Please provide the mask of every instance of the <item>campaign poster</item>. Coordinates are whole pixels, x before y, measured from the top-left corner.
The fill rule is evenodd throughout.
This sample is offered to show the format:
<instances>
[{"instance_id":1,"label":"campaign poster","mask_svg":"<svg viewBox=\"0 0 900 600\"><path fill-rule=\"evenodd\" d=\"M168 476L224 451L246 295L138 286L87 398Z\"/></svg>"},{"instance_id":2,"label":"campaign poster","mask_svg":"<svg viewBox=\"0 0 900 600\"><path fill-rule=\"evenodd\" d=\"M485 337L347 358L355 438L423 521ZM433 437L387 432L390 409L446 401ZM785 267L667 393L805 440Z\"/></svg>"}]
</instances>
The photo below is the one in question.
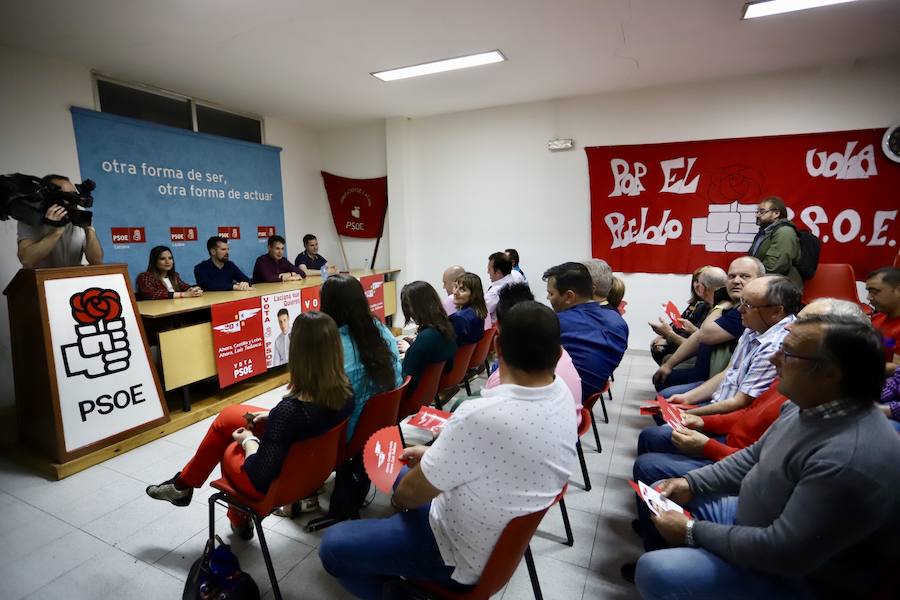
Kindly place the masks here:
<instances>
[{"instance_id":1,"label":"campaign poster","mask_svg":"<svg viewBox=\"0 0 900 600\"><path fill-rule=\"evenodd\" d=\"M319 311L320 309L320 290L321 286L304 287L301 291L301 298L302 312Z\"/></svg>"},{"instance_id":2,"label":"campaign poster","mask_svg":"<svg viewBox=\"0 0 900 600\"><path fill-rule=\"evenodd\" d=\"M133 308L124 273L45 280L44 286L59 398L59 406L66 452L70 452L166 416Z\"/></svg>"},{"instance_id":3,"label":"campaign poster","mask_svg":"<svg viewBox=\"0 0 900 600\"><path fill-rule=\"evenodd\" d=\"M211 321L220 387L224 388L238 382L266 371L266 357L263 333L263 318L260 297L255 297L226 303L213 305L211 309Z\"/></svg>"},{"instance_id":4,"label":"campaign poster","mask_svg":"<svg viewBox=\"0 0 900 600\"><path fill-rule=\"evenodd\" d=\"M263 313L263 331L267 369L286 364L289 358L290 339L293 322L301 312L301 290L292 290L264 296L260 299Z\"/></svg>"},{"instance_id":5,"label":"campaign poster","mask_svg":"<svg viewBox=\"0 0 900 600\"><path fill-rule=\"evenodd\" d=\"M369 275L359 278L372 312L381 322L385 322L384 289L383 291L384 275Z\"/></svg>"}]
</instances>

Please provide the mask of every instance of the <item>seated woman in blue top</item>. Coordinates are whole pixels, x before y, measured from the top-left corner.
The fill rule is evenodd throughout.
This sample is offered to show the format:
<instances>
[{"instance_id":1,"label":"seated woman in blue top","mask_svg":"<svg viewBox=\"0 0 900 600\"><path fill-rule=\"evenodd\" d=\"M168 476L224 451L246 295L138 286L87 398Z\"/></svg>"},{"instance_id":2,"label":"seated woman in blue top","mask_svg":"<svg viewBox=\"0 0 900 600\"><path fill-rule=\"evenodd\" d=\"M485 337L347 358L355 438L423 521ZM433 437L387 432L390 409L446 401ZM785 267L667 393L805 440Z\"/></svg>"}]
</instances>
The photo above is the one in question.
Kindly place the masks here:
<instances>
[{"instance_id":1,"label":"seated woman in blue top","mask_svg":"<svg viewBox=\"0 0 900 600\"><path fill-rule=\"evenodd\" d=\"M423 281L415 281L404 286L401 291L401 307L406 323L413 322L417 325L417 335L406 351L402 367L402 375L412 377L408 387L408 393L412 393L416 388L423 371L430 364L448 361L446 368L450 368L457 349L455 334L437 293L431 285Z\"/></svg>"},{"instance_id":2,"label":"seated woman in blue top","mask_svg":"<svg viewBox=\"0 0 900 600\"><path fill-rule=\"evenodd\" d=\"M244 495L254 500L262 499L281 471L285 459L294 443L323 434L348 417L353 407L351 386L342 368L343 352L337 327L329 316L319 312L308 312L298 316L293 323L289 356L290 392L270 411L244 404L229 406L216 417L194 455L172 479L146 488L146 492L151 498L167 501L177 506L189 506L194 488L202 486L220 462L222 474ZM252 538L253 529L247 516L230 507L228 513L234 533L245 539Z\"/></svg>"},{"instance_id":3,"label":"seated woman in blue top","mask_svg":"<svg viewBox=\"0 0 900 600\"><path fill-rule=\"evenodd\" d=\"M457 311L449 318L456 336L457 345L465 345L476 343L482 339L485 329L485 319L489 316L485 301L480 277L476 273L466 272L456 280L456 286L453 296Z\"/></svg>"},{"instance_id":4,"label":"seated woman in blue top","mask_svg":"<svg viewBox=\"0 0 900 600\"><path fill-rule=\"evenodd\" d=\"M344 370L354 390L355 404L348 426L347 439L351 438L363 408L371 396L398 387L402 381L400 374L401 368L397 345L390 331L372 315L361 284L357 279L347 275L333 275L322 284L320 294L320 306L322 311L332 317L339 327L344 353Z\"/></svg>"}]
</instances>

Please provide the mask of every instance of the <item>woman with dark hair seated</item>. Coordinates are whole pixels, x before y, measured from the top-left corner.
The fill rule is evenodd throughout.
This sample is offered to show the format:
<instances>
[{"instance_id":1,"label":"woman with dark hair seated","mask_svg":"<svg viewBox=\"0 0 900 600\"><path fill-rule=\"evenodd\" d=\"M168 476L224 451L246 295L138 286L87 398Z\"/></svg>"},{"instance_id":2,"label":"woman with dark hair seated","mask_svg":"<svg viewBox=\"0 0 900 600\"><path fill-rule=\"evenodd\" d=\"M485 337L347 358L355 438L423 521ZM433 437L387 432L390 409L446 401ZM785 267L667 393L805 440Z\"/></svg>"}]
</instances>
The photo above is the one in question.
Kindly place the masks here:
<instances>
[{"instance_id":1,"label":"woman with dark hair seated","mask_svg":"<svg viewBox=\"0 0 900 600\"><path fill-rule=\"evenodd\" d=\"M456 280L456 287L453 297L457 312L450 316L450 322L456 335L457 345L465 345L478 342L483 336L485 330L490 328L490 324L481 281L478 275L467 271Z\"/></svg>"},{"instance_id":2,"label":"woman with dark hair seated","mask_svg":"<svg viewBox=\"0 0 900 600\"><path fill-rule=\"evenodd\" d=\"M262 499L279 474L292 444L324 433L348 417L353 407L352 388L343 369L343 351L339 332L332 318L321 312L308 312L297 316L292 327L289 360L290 392L270 411L243 404L227 407L215 419L195 454L173 478L160 484L148 486L145 491L151 498L168 501L177 506L189 506L194 488L200 488L220 461L223 475L243 494L254 500ZM244 539L250 539L254 533L249 517L229 507L228 515L234 532ZM242 451L234 454L225 452L234 440L240 444Z\"/></svg>"},{"instance_id":3,"label":"woman with dark hair seated","mask_svg":"<svg viewBox=\"0 0 900 600\"><path fill-rule=\"evenodd\" d=\"M406 351L403 360L402 375L412 377L408 387L408 393L412 393L418 385L419 378L426 367L431 364L448 361L447 369L452 366L452 361L457 349L454 330L442 306L439 296L431 285L423 281L415 281L404 286L401 291L401 307L406 323L413 322L417 325L417 335ZM483 323L483 318L478 324L479 330Z\"/></svg>"},{"instance_id":4,"label":"woman with dark hair seated","mask_svg":"<svg viewBox=\"0 0 900 600\"><path fill-rule=\"evenodd\" d=\"M320 299L321 310L332 317L338 326L344 351L344 370L353 388L355 401L348 428L347 439L351 438L362 410L371 396L398 387L402 381L399 354L396 342L389 329L373 316L361 284L357 279L347 275L335 275L328 278L321 286Z\"/></svg>"},{"instance_id":5,"label":"woman with dark hair seated","mask_svg":"<svg viewBox=\"0 0 900 600\"><path fill-rule=\"evenodd\" d=\"M201 288L184 282L176 271L173 255L170 249L165 246L155 246L150 252L147 270L138 275L136 282L137 290L136 295L138 300L147 300L168 299L200 296L203 292Z\"/></svg>"}]
</instances>

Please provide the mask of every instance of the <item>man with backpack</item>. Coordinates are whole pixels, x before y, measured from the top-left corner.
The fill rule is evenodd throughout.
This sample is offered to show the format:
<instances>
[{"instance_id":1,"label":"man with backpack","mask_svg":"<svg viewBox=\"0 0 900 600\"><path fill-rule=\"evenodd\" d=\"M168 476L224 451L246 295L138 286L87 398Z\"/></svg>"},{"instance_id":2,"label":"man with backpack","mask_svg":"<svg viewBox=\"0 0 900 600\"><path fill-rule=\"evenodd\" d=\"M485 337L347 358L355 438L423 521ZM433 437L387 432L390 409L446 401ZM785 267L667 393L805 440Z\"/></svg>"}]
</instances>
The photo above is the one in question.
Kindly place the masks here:
<instances>
[{"instance_id":1,"label":"man with backpack","mask_svg":"<svg viewBox=\"0 0 900 600\"><path fill-rule=\"evenodd\" d=\"M784 201L776 196L770 196L761 201L756 212L756 223L760 228L750 247L749 255L761 260L765 267L767 274L779 274L787 277L802 290L803 280L797 264L801 258L800 234L797 228L787 217L787 211Z\"/></svg>"}]
</instances>

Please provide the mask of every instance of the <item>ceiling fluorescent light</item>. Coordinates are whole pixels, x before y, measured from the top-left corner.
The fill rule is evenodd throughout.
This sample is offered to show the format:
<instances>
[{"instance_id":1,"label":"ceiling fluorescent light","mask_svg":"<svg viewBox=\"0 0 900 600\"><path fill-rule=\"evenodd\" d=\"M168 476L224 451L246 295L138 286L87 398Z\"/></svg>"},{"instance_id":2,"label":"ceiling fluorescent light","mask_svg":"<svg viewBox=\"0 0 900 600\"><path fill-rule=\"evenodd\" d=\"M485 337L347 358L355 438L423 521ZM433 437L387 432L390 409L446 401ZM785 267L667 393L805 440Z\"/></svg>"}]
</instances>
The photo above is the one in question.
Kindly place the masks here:
<instances>
[{"instance_id":1,"label":"ceiling fluorescent light","mask_svg":"<svg viewBox=\"0 0 900 600\"><path fill-rule=\"evenodd\" d=\"M763 0L761 1L748 3L744 5L742 19L748 19L768 16L826 6L857 1L858 0Z\"/></svg>"},{"instance_id":2,"label":"ceiling fluorescent light","mask_svg":"<svg viewBox=\"0 0 900 600\"><path fill-rule=\"evenodd\" d=\"M506 60L505 56L498 50L437 61L371 73L375 77L383 81L391 81L449 71L479 66L501 62Z\"/></svg>"}]
</instances>

